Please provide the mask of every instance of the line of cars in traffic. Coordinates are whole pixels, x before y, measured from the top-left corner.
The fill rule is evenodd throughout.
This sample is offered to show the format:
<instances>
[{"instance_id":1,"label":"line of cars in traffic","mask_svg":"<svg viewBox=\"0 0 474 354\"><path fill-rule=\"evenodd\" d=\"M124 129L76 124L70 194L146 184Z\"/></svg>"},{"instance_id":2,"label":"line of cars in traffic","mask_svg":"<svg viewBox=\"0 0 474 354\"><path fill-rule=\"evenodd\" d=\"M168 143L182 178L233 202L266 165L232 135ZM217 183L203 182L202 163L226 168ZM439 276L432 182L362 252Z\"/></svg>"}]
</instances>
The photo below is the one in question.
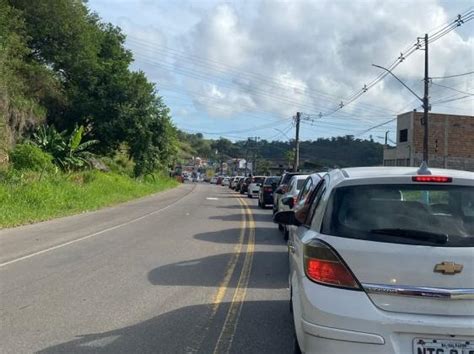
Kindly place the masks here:
<instances>
[{"instance_id":1,"label":"line of cars in traffic","mask_svg":"<svg viewBox=\"0 0 474 354\"><path fill-rule=\"evenodd\" d=\"M252 198L257 195L251 185L258 185L259 207L273 206L273 220L284 234L288 245L290 304L295 330L294 353L449 354L474 354L474 172L430 168L423 166L418 169L413 167L372 167L337 169L324 173L301 174L287 173L280 177L272 176L263 178L238 176L229 180L229 187Z\"/></svg>"}]
</instances>

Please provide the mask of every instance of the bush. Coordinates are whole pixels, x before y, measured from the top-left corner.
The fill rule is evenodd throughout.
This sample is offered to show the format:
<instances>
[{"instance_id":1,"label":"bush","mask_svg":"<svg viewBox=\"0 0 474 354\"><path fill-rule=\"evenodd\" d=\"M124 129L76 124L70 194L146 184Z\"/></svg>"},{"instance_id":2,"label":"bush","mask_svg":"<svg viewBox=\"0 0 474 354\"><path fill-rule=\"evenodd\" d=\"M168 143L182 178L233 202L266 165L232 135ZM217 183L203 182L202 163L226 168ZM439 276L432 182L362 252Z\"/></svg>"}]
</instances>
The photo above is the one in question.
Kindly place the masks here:
<instances>
[{"instance_id":1,"label":"bush","mask_svg":"<svg viewBox=\"0 0 474 354\"><path fill-rule=\"evenodd\" d=\"M31 144L17 144L13 150L10 154L10 159L12 163L12 167L16 170L29 170L41 172L45 171L49 172L54 170L54 166L52 162L53 158L51 155L43 151L38 147Z\"/></svg>"}]
</instances>

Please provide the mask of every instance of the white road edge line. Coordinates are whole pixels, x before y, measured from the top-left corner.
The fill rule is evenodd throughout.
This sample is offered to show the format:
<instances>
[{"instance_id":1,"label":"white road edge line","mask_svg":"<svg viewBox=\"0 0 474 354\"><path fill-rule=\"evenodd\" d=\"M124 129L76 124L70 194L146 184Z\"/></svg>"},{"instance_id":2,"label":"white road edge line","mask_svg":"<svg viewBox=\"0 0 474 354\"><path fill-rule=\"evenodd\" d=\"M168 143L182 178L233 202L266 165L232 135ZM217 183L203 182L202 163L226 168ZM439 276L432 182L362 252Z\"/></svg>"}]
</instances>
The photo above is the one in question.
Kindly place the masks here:
<instances>
[{"instance_id":1,"label":"white road edge line","mask_svg":"<svg viewBox=\"0 0 474 354\"><path fill-rule=\"evenodd\" d=\"M135 219L130 220L121 224L116 225L102 230L67 242L62 244L57 245L43 250L26 255L0 264L0 268L21 261L55 250L78 242L88 239L119 228L133 223L141 220L145 218L159 213L169 208L183 199L191 193L195 188L195 186L192 190L177 200L167 206L144 215Z\"/></svg>"}]
</instances>

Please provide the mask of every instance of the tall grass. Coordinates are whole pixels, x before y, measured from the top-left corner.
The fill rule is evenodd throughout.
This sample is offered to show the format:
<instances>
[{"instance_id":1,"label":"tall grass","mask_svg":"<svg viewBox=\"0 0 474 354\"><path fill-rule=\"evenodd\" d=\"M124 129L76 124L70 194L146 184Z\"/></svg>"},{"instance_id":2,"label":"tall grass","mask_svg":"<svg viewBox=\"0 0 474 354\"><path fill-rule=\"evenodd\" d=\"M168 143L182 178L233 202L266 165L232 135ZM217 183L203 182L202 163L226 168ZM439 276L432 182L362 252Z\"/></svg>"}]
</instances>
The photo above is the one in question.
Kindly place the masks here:
<instances>
[{"instance_id":1,"label":"tall grass","mask_svg":"<svg viewBox=\"0 0 474 354\"><path fill-rule=\"evenodd\" d=\"M134 179L126 175L111 172L107 173L96 171L88 171L68 174L41 175L40 173L29 172L21 174L17 173L4 173L0 175L0 228L21 225L86 211L93 210L157 192L177 186L177 182L169 178L160 175L148 176L140 180Z\"/></svg>"}]
</instances>

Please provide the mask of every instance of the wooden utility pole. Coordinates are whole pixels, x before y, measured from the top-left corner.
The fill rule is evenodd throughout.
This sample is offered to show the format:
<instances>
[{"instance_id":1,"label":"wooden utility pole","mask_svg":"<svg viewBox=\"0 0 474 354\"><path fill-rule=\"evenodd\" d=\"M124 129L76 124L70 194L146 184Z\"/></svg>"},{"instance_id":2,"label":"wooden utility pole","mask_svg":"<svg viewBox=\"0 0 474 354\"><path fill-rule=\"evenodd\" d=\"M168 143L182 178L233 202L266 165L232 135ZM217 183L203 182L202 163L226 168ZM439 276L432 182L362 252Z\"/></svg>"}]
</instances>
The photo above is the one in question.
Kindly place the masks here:
<instances>
[{"instance_id":1,"label":"wooden utility pole","mask_svg":"<svg viewBox=\"0 0 474 354\"><path fill-rule=\"evenodd\" d=\"M299 168L299 133L301 116L301 112L297 112L296 115L295 121L296 127L295 146L295 151L293 167L293 172L297 172Z\"/></svg>"},{"instance_id":2,"label":"wooden utility pole","mask_svg":"<svg viewBox=\"0 0 474 354\"><path fill-rule=\"evenodd\" d=\"M429 143L429 100L429 72L428 67L429 69L428 54L428 34L425 34L424 40L425 44L425 63L424 82L424 86L423 107L424 111L423 120L424 129L423 148L423 161L428 165L429 155L428 149Z\"/></svg>"}]
</instances>

